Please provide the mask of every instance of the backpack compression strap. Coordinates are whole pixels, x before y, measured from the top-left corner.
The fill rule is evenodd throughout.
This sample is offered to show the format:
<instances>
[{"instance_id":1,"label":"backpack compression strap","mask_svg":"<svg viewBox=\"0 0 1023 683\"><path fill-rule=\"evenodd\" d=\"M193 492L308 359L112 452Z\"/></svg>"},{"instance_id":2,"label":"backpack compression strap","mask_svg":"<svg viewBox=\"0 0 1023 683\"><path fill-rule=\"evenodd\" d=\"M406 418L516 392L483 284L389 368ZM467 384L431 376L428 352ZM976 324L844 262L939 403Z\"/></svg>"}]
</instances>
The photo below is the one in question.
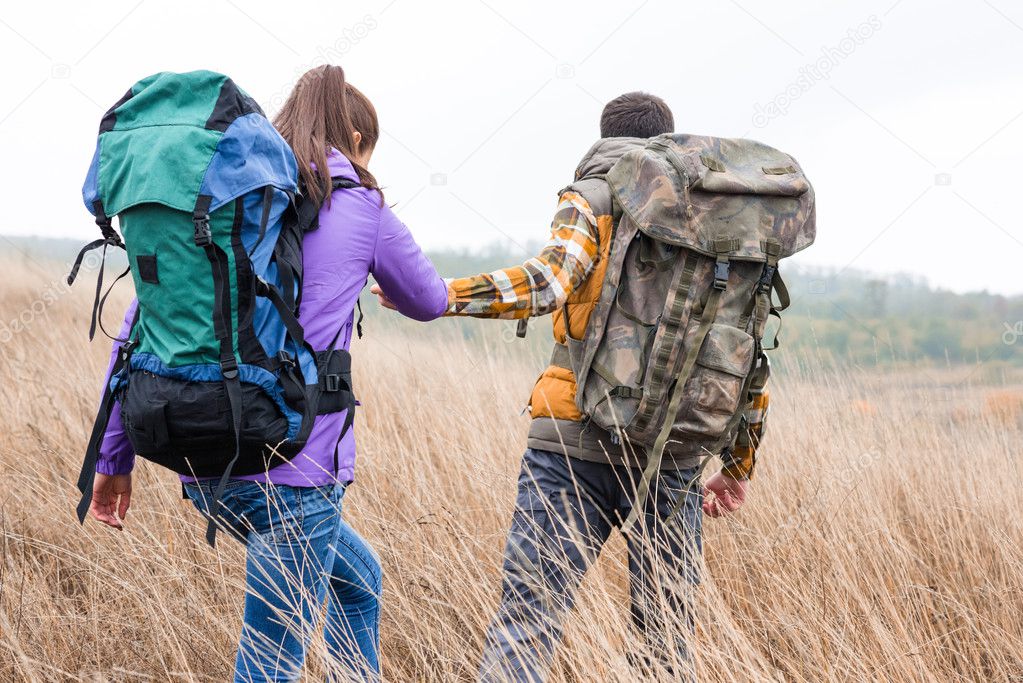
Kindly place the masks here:
<instances>
[{"instance_id":1,"label":"backpack compression strap","mask_svg":"<svg viewBox=\"0 0 1023 683\"><path fill-rule=\"evenodd\" d=\"M717 315L722 294L727 286L729 270L729 256L725 253L719 253L714 272L714 283L702 315L700 325L684 358L683 364L674 386L663 423L648 454L648 462L637 488L637 494L632 509L620 529L623 534L628 533L644 510L653 480L660 468L666 444L681 407L685 387L693 372L699 352L707 335ZM707 457L700 470L709 461Z\"/></svg>"},{"instance_id":2,"label":"backpack compression strap","mask_svg":"<svg viewBox=\"0 0 1023 683\"><path fill-rule=\"evenodd\" d=\"M326 358L318 368L318 372L322 377L320 384L323 390L334 392L342 390L343 376L344 372L348 372L350 378L351 356L347 351L337 349L336 345L344 328L342 324L329 344ZM333 454L334 474L336 478L339 471L339 448L342 440L354 423L354 416L357 405L354 392L349 383L347 389L348 399L345 406L346 417L336 442ZM343 354L343 362L346 364L341 374L327 374L333 355L339 352ZM361 323L362 313L360 304L359 309L360 320L357 324L359 337L362 337Z\"/></svg>"},{"instance_id":3,"label":"backpack compression strap","mask_svg":"<svg viewBox=\"0 0 1023 683\"><path fill-rule=\"evenodd\" d=\"M211 504L210 517L206 535L207 542L214 547L217 528L216 521L219 516L219 505L227 482L240 455L242 420L242 392L237 361L232 344L233 333L231 317L231 303L229 263L226 253L212 240L208 211L213 198L207 195L200 195L193 214L195 244L203 249L210 263L214 288L213 324L216 336L220 344L220 368L232 418L232 427L235 439L235 452L220 479Z\"/></svg>"}]
</instances>

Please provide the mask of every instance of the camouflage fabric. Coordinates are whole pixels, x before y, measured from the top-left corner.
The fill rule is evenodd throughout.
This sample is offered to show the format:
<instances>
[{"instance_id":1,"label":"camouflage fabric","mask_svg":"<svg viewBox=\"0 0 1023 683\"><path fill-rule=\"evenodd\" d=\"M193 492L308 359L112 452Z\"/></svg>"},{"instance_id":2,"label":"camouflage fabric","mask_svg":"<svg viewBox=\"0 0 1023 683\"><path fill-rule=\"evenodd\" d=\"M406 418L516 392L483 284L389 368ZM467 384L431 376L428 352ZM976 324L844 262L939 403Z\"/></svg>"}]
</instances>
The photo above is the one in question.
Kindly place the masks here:
<instances>
[{"instance_id":1,"label":"camouflage fabric","mask_svg":"<svg viewBox=\"0 0 1023 683\"><path fill-rule=\"evenodd\" d=\"M777 261L811 245L815 236L814 194L798 163L788 155L754 141L670 134L651 139L645 147L626 153L606 174L618 217L600 297L582 339L567 338L569 363L578 380L577 407L597 425L619 435L633 449L647 451L648 469L655 470L667 444L674 455L715 456L736 442L743 415L755 406L754 379L760 388L766 380L767 362L758 363L767 316L777 312L771 292L779 283Z\"/></svg>"},{"instance_id":2,"label":"camouflage fabric","mask_svg":"<svg viewBox=\"0 0 1023 683\"><path fill-rule=\"evenodd\" d=\"M628 153L607 173L607 180L622 208L645 234L657 240L695 250L707 255L715 255L715 239L738 239L738 246L730 252L734 259L766 259L762 243L773 238L780 246L779 258L787 257L809 246L815 239L815 207L813 191L797 162L788 155L755 141L679 134L654 137L645 148Z\"/></svg>"}]
</instances>

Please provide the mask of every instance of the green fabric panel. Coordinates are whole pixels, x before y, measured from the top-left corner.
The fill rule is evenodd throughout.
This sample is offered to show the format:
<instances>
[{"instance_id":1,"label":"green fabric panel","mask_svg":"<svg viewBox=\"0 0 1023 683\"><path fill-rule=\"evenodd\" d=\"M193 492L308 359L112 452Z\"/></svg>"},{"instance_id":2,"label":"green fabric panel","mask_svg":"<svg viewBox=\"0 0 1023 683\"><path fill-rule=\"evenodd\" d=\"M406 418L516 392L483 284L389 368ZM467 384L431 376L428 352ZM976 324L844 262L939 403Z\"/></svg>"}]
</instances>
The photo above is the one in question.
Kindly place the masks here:
<instances>
[{"instance_id":1,"label":"green fabric panel","mask_svg":"<svg viewBox=\"0 0 1023 683\"><path fill-rule=\"evenodd\" d=\"M204 128L213 111L226 77L209 71L197 71L182 75L159 73L138 82L132 88L133 96L117 108L114 129L101 134L98 179L99 194L103 199L106 213L111 216L142 202L156 202L183 211L192 211L205 173L222 133Z\"/></svg>"},{"instance_id":2,"label":"green fabric panel","mask_svg":"<svg viewBox=\"0 0 1023 683\"><path fill-rule=\"evenodd\" d=\"M220 350L212 324L214 293L211 267L203 249L194 244L191 214L173 210L157 204L145 204L121 213L120 219L141 311L139 322L139 352L153 353L170 367L201 363L218 363ZM230 237L233 225L234 207L233 203L211 214L211 228L216 242L228 253L232 277L231 288L235 289L234 259L230 247ZM156 256L158 283L143 282L136 262L139 255ZM232 300L232 312L236 338L237 301Z\"/></svg>"},{"instance_id":3,"label":"green fabric panel","mask_svg":"<svg viewBox=\"0 0 1023 683\"><path fill-rule=\"evenodd\" d=\"M208 71L196 71L183 74L163 72L148 77L131 86L134 96L116 108L116 122L113 131L122 131L153 125L180 125L204 127L211 114L220 94L220 90L227 79L224 75Z\"/></svg>"},{"instance_id":4,"label":"green fabric panel","mask_svg":"<svg viewBox=\"0 0 1023 683\"><path fill-rule=\"evenodd\" d=\"M107 215L114 215L140 203L153 202L191 214L205 173L222 133L191 126L163 126L138 128L130 131L109 131L100 137L100 156L98 174L99 189Z\"/></svg>"}]
</instances>

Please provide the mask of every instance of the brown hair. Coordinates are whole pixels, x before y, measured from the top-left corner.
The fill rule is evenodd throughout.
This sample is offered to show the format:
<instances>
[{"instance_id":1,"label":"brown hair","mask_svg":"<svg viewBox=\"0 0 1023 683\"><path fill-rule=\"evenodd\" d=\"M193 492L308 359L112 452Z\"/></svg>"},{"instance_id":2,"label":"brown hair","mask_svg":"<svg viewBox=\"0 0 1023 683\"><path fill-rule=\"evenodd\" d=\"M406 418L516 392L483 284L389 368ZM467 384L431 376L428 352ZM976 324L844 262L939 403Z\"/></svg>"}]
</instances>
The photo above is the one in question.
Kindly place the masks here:
<instances>
[{"instance_id":1,"label":"brown hair","mask_svg":"<svg viewBox=\"0 0 1023 683\"><path fill-rule=\"evenodd\" d=\"M370 100L352 84L346 82L346 91L352 128L361 133L360 151L374 149L380 137L380 129L376 109Z\"/></svg>"},{"instance_id":2,"label":"brown hair","mask_svg":"<svg viewBox=\"0 0 1023 683\"><path fill-rule=\"evenodd\" d=\"M316 202L329 201L331 182L327 167L327 152L333 146L351 161L361 185L373 189L379 189L376 181L370 172L353 160L357 149L355 144L352 109L348 96L349 90L342 67L333 65L324 65L310 70L302 75L274 120L274 125L291 147L296 157L301 180L308 195ZM371 120L375 123L375 112L370 104ZM378 126L373 126L375 134L379 137ZM367 132L361 131L366 145Z\"/></svg>"},{"instance_id":3,"label":"brown hair","mask_svg":"<svg viewBox=\"0 0 1023 683\"><path fill-rule=\"evenodd\" d=\"M647 138L674 131L674 124L672 112L664 100L651 94L636 91L620 95L606 104L600 117L600 134L602 138L613 137L632 137Z\"/></svg>"}]
</instances>

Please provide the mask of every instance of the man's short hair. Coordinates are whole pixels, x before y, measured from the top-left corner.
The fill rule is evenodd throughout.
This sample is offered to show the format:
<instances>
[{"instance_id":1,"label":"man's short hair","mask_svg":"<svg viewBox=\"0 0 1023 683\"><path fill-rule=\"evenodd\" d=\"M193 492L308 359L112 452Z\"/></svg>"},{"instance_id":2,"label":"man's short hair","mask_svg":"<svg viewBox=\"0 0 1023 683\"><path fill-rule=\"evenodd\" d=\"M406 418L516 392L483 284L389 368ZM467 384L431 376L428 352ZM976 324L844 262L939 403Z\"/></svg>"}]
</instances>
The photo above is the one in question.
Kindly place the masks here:
<instances>
[{"instance_id":1,"label":"man's short hair","mask_svg":"<svg viewBox=\"0 0 1023 683\"><path fill-rule=\"evenodd\" d=\"M646 93L637 91L620 95L606 104L600 117L600 134L602 138L615 137L632 137L647 138L675 131L672 112L664 100L656 96Z\"/></svg>"}]
</instances>

